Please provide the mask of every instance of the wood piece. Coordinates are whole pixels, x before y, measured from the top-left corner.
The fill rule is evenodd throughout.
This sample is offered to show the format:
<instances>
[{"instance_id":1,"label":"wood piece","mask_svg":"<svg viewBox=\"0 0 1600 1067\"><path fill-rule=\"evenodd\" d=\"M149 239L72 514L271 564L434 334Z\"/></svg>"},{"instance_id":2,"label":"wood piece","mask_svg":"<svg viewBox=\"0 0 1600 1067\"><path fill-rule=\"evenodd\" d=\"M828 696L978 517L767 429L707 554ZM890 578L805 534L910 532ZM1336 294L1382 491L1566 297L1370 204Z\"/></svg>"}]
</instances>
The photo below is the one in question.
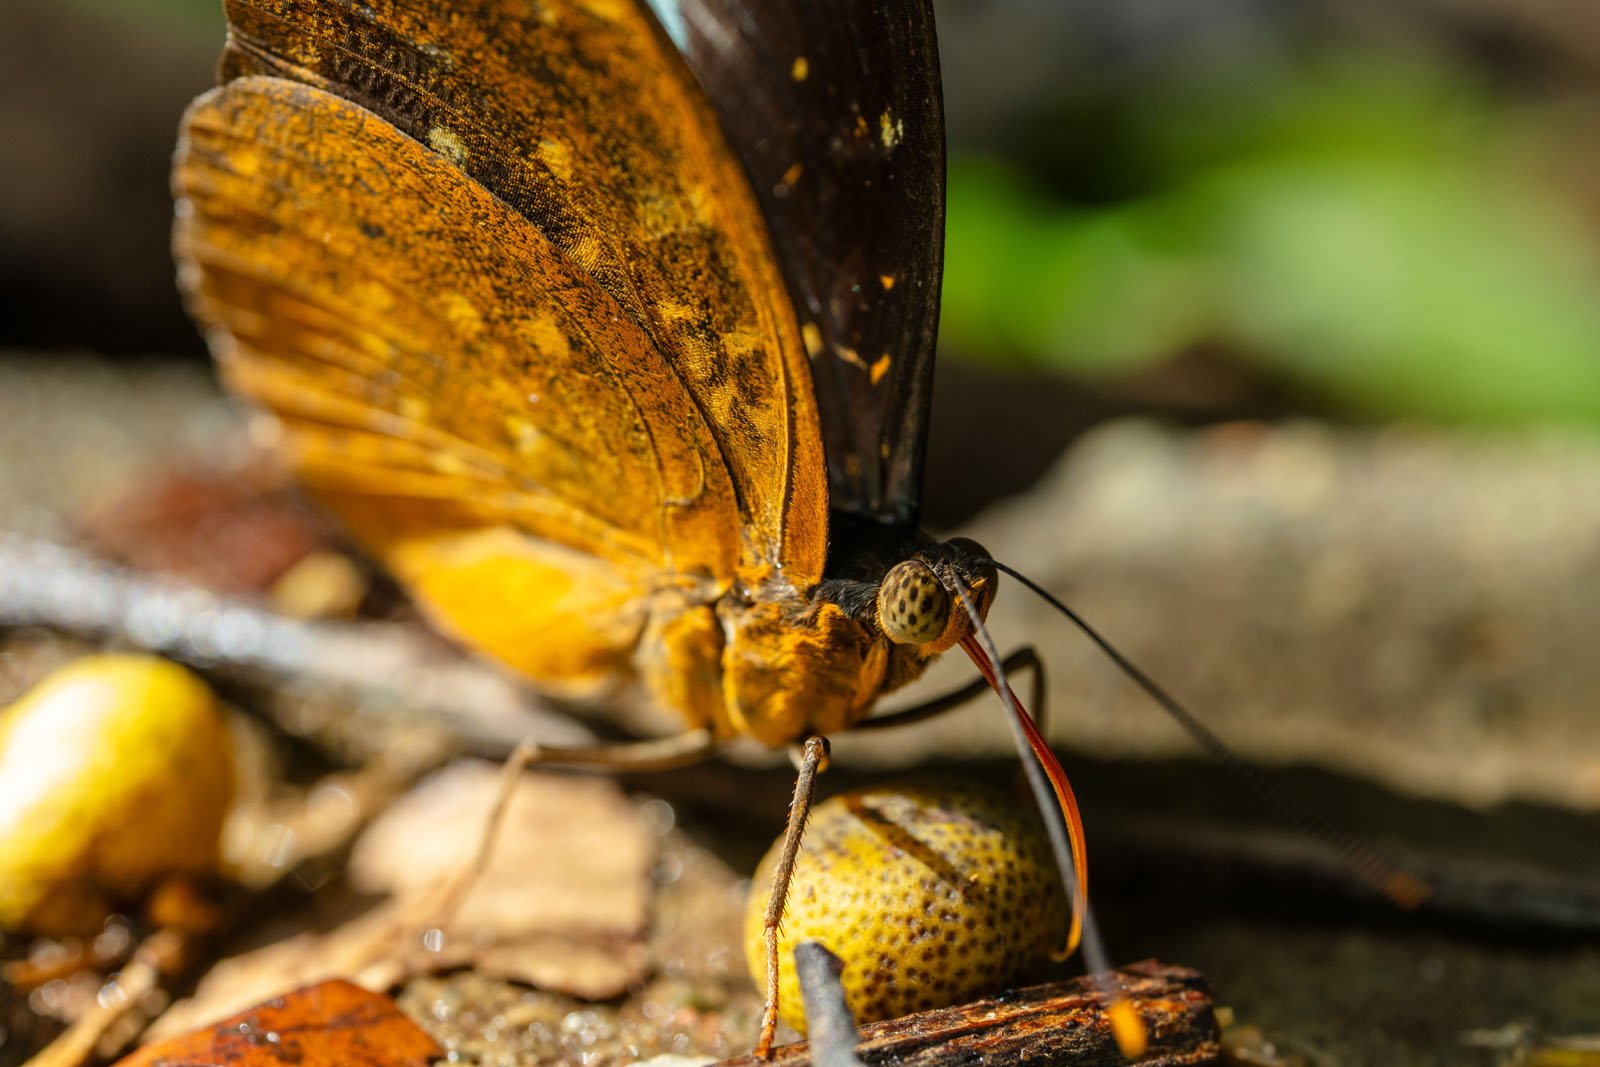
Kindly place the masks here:
<instances>
[{"instance_id":1,"label":"wood piece","mask_svg":"<svg viewBox=\"0 0 1600 1067\"><path fill-rule=\"evenodd\" d=\"M863 1027L857 1054L864 1064L906 1067L1005 1067L1024 1062L1034 1067L1060 1063L1081 1067L1123 1067L1131 1062L1144 1067L1188 1067L1220 1063L1220 1041L1208 985L1199 971L1148 961L1118 969L1114 974L1148 1030L1149 1046L1143 1057L1129 1062L1117 1048L1105 1011L1106 999L1087 977L1031 987L965 1005L920 1013ZM808 1067L813 1063L807 1043L776 1048L770 1063L776 1067ZM763 1061L747 1056L724 1061L716 1067L760 1067Z\"/></svg>"}]
</instances>

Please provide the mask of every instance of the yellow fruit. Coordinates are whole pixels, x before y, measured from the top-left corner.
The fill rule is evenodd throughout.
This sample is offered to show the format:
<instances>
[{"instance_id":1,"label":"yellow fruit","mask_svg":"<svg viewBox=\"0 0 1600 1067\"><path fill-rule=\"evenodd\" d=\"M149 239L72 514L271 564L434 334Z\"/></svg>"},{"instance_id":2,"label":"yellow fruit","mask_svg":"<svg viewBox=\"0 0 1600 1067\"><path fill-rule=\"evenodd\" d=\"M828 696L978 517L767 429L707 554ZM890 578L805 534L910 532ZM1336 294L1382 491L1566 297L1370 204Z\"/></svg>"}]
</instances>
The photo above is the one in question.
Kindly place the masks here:
<instances>
[{"instance_id":1,"label":"yellow fruit","mask_svg":"<svg viewBox=\"0 0 1600 1067\"><path fill-rule=\"evenodd\" d=\"M1042 831L1030 811L1003 797L969 789L885 789L863 790L831 798L814 808L798 858L780 933L780 1014L800 1032L805 1030L792 949L802 940L817 939L845 961L842 983L857 1021L869 1022L956 1003L999 988L1040 965L1062 941L1070 911ZM757 871L746 921L745 955L758 986L764 985L763 917L781 841L773 845Z\"/></svg>"},{"instance_id":2,"label":"yellow fruit","mask_svg":"<svg viewBox=\"0 0 1600 1067\"><path fill-rule=\"evenodd\" d=\"M112 906L134 902L167 876L215 871L221 823L233 795L234 767L225 722L208 687L190 672L163 659L132 654L84 657L50 675L0 714L0 926L50 936L93 932Z\"/></svg>"}]
</instances>

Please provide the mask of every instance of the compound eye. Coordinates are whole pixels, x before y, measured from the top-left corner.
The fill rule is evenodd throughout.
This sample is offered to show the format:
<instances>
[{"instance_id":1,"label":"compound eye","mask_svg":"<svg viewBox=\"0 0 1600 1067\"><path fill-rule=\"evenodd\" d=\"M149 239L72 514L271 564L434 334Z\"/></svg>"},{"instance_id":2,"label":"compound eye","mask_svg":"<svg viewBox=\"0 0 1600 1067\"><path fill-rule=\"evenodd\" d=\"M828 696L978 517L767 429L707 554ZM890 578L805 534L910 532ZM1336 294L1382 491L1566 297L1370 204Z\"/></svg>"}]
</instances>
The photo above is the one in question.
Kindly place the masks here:
<instances>
[{"instance_id":1,"label":"compound eye","mask_svg":"<svg viewBox=\"0 0 1600 1067\"><path fill-rule=\"evenodd\" d=\"M928 643L943 635L949 620L950 596L932 570L921 561L909 560L900 563L889 570L882 581L878 595L878 619L881 630L895 643L919 645Z\"/></svg>"}]
</instances>

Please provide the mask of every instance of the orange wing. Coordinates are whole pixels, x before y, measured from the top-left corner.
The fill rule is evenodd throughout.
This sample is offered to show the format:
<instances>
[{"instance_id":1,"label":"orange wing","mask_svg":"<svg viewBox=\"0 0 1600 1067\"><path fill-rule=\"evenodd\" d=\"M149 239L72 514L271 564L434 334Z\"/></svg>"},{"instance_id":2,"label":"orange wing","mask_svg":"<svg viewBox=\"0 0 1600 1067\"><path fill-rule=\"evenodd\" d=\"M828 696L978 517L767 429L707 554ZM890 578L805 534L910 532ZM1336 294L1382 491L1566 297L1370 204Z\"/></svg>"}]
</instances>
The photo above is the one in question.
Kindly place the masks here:
<instances>
[{"instance_id":1,"label":"orange wing","mask_svg":"<svg viewBox=\"0 0 1600 1067\"><path fill-rule=\"evenodd\" d=\"M779 576L803 592L820 578L826 543L826 481L807 368L753 199L678 58L631 3L544 6L545 20L510 21L498 7L422 26L414 6L382 17L417 34L430 58L458 67L461 104L422 109L427 148L383 118L329 91L275 77L241 76L197 102L186 117L175 177L180 209L176 245L184 285L232 385L273 412L286 452L311 486L415 592L443 629L547 682L585 692L616 670L662 596L702 604L731 585ZM273 51L239 30L240 11L267 19L263 9L234 4L233 69L248 55L308 83L324 80L305 69L261 58ZM316 32L274 46L312 43L350 62L299 4L276 4L274 27L313 26ZM468 175L475 162L524 195L523 209Z\"/></svg>"},{"instance_id":2,"label":"orange wing","mask_svg":"<svg viewBox=\"0 0 1600 1067\"><path fill-rule=\"evenodd\" d=\"M567 260L606 292L645 333L698 409L737 495L744 537L738 553L747 578L781 565L794 586L805 589L821 577L826 544L826 476L809 371L786 292L749 184L687 67L638 0L383 0L355 5L341 0L227 0L230 34L223 75L269 74L324 88L363 106L445 158L530 222ZM449 277L448 261L433 265L437 276Z\"/></svg>"}]
</instances>

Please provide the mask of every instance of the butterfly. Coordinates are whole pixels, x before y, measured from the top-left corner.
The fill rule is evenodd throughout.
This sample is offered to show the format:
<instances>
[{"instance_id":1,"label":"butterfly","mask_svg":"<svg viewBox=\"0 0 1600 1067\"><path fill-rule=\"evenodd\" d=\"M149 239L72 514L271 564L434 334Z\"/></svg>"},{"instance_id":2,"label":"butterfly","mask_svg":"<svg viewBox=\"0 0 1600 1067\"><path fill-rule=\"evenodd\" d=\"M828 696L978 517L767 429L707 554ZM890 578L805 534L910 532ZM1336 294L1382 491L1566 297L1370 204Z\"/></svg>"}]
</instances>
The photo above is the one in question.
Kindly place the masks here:
<instances>
[{"instance_id":1,"label":"butterfly","mask_svg":"<svg viewBox=\"0 0 1600 1067\"><path fill-rule=\"evenodd\" d=\"M633 0L226 0L229 33L219 85L184 115L174 172L179 282L228 385L262 410L257 425L308 488L403 585L436 628L562 698L615 699L628 692L673 715L683 734L604 756L634 765L699 759L730 738L805 747L792 830L795 847L824 736L865 722L878 699L917 677L933 657L959 643L1002 695L1010 695L981 625L999 577L987 553L969 540L934 541L917 524L942 259L944 141L938 55L928 0L654 0L652 10ZM1081 902L1082 828L1048 749L1052 786L1068 819ZM775 978L771 979L761 1048L770 1046Z\"/></svg>"}]
</instances>

